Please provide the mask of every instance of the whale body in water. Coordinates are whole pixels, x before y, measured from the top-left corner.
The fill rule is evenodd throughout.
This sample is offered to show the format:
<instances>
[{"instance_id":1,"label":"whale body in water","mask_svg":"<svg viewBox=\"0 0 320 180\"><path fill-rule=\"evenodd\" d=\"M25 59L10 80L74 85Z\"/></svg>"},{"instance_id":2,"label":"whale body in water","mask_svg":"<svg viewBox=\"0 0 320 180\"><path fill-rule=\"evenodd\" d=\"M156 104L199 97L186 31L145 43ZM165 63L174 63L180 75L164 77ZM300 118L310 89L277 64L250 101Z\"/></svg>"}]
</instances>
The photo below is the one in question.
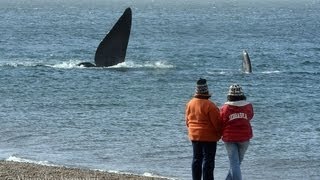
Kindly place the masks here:
<instances>
[{"instance_id":1,"label":"whale body in water","mask_svg":"<svg viewBox=\"0 0 320 180\"><path fill-rule=\"evenodd\" d=\"M252 69L251 62L248 52L245 50L244 49L242 54L243 56L242 67L242 71L246 73L252 73Z\"/></svg>"},{"instance_id":2,"label":"whale body in water","mask_svg":"<svg viewBox=\"0 0 320 180\"><path fill-rule=\"evenodd\" d=\"M100 43L96 50L95 57L95 64L94 64L90 62L83 62L78 64L79 66L90 67L106 67L115 65L124 62L125 60L126 53L130 35L132 19L132 13L131 8L127 8L122 15L115 24L105 37Z\"/></svg>"}]
</instances>

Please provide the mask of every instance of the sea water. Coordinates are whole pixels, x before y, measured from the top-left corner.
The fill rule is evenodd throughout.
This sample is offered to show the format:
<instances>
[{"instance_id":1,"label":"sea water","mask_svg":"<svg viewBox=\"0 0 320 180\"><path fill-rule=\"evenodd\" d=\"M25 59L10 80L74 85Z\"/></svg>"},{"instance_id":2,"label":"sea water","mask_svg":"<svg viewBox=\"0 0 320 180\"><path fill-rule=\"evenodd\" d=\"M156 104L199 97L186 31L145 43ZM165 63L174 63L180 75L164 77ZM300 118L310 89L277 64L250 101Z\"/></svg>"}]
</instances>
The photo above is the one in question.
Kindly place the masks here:
<instances>
[{"instance_id":1,"label":"sea water","mask_svg":"<svg viewBox=\"0 0 320 180\"><path fill-rule=\"evenodd\" d=\"M243 179L320 179L320 128L319 123L320 85L320 36L318 32L320 28L320 0L288 1L220 0L216 1L202 0L178 0L174 1L156 0L119 1L103 0L75 0L39 1L1 0L0 5L0 159L87 168L146 175L170 177L176 179L191 179L192 148L187 136L184 118L185 105L194 93L196 80L201 77L207 79L212 99L219 107L225 102L228 88L232 83L240 83L249 101L253 103L255 114L252 124L255 134L242 165ZM133 14L132 29L125 62L109 68L84 68L75 64L86 61L93 62L96 47L127 7L131 7ZM217 148L215 175L216 179L224 179L228 170L228 159L222 142L220 141ZM246 48L252 61L253 74L241 73L241 53Z\"/></svg>"}]
</instances>

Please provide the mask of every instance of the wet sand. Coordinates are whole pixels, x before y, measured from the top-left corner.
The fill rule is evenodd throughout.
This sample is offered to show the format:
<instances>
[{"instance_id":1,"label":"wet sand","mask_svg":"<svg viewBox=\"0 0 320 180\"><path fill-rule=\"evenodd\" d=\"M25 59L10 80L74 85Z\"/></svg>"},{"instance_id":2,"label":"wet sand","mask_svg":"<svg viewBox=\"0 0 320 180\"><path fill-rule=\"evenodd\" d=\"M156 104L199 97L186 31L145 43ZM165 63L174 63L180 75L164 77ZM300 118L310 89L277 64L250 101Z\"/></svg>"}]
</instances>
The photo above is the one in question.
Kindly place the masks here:
<instances>
[{"instance_id":1,"label":"wet sand","mask_svg":"<svg viewBox=\"0 0 320 180\"><path fill-rule=\"evenodd\" d=\"M0 161L0 179L3 180L129 180L166 180L164 178L141 176L130 174L125 174L111 173L103 171L92 170L77 168L73 168L57 166L48 166L29 163L18 162L6 161Z\"/></svg>"}]
</instances>

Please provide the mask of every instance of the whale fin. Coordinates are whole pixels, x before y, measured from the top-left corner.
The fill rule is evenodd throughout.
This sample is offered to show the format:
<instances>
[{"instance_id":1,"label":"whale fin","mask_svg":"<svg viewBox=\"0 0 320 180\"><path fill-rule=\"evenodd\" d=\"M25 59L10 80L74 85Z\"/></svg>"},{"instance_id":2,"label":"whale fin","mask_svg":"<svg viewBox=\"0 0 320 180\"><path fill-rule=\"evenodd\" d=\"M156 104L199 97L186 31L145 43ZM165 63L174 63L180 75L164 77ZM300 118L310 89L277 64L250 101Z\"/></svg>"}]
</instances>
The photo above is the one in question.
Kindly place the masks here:
<instances>
[{"instance_id":1,"label":"whale fin","mask_svg":"<svg viewBox=\"0 0 320 180\"><path fill-rule=\"evenodd\" d=\"M246 50L243 50L242 56L243 55L242 67L242 71L246 73L251 73L252 71L251 61L248 53Z\"/></svg>"},{"instance_id":2,"label":"whale fin","mask_svg":"<svg viewBox=\"0 0 320 180\"><path fill-rule=\"evenodd\" d=\"M129 40L130 33L131 29L132 17L132 13L131 8L127 8L124 12L122 16L121 16L113 27L105 37L100 43L96 51L95 56L95 62L96 66L101 67L103 67L112 66L125 61L126 52Z\"/></svg>"}]
</instances>

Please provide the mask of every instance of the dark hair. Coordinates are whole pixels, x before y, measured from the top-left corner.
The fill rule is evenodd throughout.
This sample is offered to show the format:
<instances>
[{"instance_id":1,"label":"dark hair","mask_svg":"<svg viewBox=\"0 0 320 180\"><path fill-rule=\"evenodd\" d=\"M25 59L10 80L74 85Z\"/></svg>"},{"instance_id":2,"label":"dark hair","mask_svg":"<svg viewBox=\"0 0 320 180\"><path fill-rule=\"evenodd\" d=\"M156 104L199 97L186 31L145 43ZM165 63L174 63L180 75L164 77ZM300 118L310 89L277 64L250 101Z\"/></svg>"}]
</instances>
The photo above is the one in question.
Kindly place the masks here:
<instances>
[{"instance_id":1,"label":"dark hair","mask_svg":"<svg viewBox=\"0 0 320 180\"><path fill-rule=\"evenodd\" d=\"M234 96L228 95L227 98L227 100L232 102L233 101L237 101L246 100L246 96L245 95L239 96Z\"/></svg>"}]
</instances>

